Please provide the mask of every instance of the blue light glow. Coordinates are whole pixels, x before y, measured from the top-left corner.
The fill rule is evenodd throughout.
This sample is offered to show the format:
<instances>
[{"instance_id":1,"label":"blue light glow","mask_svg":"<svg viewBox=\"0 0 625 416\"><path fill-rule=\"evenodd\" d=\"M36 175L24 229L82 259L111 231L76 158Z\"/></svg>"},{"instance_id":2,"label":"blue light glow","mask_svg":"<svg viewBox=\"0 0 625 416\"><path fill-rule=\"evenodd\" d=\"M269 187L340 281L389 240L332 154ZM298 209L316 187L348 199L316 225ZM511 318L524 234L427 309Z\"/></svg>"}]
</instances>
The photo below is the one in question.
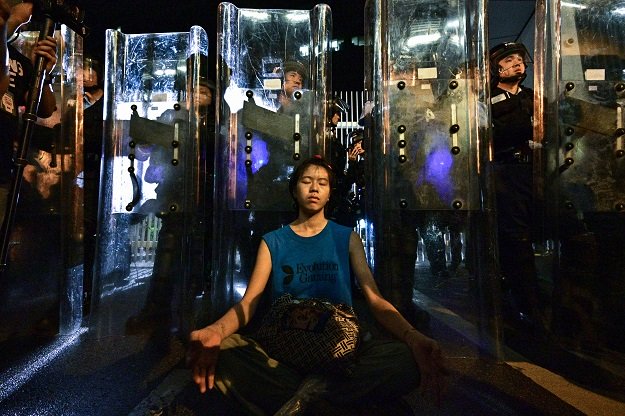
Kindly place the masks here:
<instances>
[{"instance_id":1,"label":"blue light glow","mask_svg":"<svg viewBox=\"0 0 625 416\"><path fill-rule=\"evenodd\" d=\"M418 180L418 184L423 184L425 181L433 186L441 200L447 203L451 203L453 195L453 186L450 173L453 163L453 157L448 148L443 145L438 145L433 147L431 152L426 156L425 165L423 170Z\"/></svg>"}]
</instances>

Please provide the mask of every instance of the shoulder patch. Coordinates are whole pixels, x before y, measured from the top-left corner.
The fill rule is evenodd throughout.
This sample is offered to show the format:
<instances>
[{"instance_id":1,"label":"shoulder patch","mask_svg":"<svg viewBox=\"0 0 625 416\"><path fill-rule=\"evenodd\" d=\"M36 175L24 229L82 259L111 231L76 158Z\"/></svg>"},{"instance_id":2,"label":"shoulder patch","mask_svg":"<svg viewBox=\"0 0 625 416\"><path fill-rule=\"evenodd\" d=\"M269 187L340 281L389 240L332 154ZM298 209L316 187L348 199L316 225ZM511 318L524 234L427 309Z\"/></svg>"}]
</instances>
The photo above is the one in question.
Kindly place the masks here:
<instances>
[{"instance_id":1,"label":"shoulder patch","mask_svg":"<svg viewBox=\"0 0 625 416\"><path fill-rule=\"evenodd\" d=\"M507 98L506 94L502 93L492 98L491 99L491 104L495 104L500 102L506 100Z\"/></svg>"}]
</instances>

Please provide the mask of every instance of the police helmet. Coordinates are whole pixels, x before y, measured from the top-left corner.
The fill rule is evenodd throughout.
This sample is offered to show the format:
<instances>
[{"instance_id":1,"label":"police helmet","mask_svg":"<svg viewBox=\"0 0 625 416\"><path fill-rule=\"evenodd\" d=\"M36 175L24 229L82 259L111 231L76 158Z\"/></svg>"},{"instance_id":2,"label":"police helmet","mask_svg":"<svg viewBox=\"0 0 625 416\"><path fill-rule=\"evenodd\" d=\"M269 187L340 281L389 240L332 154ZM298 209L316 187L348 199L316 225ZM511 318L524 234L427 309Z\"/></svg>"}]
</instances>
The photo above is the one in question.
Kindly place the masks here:
<instances>
[{"instance_id":1,"label":"police helmet","mask_svg":"<svg viewBox=\"0 0 625 416\"><path fill-rule=\"evenodd\" d=\"M305 66L300 61L294 60L288 60L283 63L282 68L283 77L286 73L292 71L298 73L301 77L304 82L308 77L308 72Z\"/></svg>"},{"instance_id":2,"label":"police helmet","mask_svg":"<svg viewBox=\"0 0 625 416\"><path fill-rule=\"evenodd\" d=\"M364 129L359 128L354 130L349 134L349 142L352 146L360 142L364 139Z\"/></svg>"}]
</instances>

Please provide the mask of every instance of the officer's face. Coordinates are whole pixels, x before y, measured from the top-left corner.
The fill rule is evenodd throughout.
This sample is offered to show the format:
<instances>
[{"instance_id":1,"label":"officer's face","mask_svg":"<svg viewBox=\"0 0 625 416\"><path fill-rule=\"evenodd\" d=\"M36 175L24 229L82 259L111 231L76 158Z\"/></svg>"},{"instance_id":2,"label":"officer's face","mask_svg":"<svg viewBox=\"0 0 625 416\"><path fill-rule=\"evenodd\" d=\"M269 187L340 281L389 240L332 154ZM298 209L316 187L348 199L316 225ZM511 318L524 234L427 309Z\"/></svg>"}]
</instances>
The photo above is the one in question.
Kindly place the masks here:
<instances>
[{"instance_id":1,"label":"officer's face","mask_svg":"<svg viewBox=\"0 0 625 416\"><path fill-rule=\"evenodd\" d=\"M87 67L83 69L83 84L84 88L87 88L92 87L98 85L98 81L99 82L97 73L94 69L90 67Z\"/></svg>"},{"instance_id":2,"label":"officer's face","mask_svg":"<svg viewBox=\"0 0 625 416\"><path fill-rule=\"evenodd\" d=\"M303 78L300 74L295 71L287 71L284 76L284 91L288 97L291 97L295 91L302 88L303 84Z\"/></svg>"},{"instance_id":3,"label":"officer's face","mask_svg":"<svg viewBox=\"0 0 625 416\"><path fill-rule=\"evenodd\" d=\"M525 65L524 61L523 56L517 53L514 53L505 57L498 62L499 72L500 77L504 77L505 78L523 74L525 71Z\"/></svg>"},{"instance_id":4,"label":"officer's face","mask_svg":"<svg viewBox=\"0 0 625 416\"><path fill-rule=\"evenodd\" d=\"M211 105L212 101L212 92L209 87L204 85L200 85L198 91L197 89L197 94L195 94L196 101L196 105L200 107L207 107Z\"/></svg>"}]
</instances>

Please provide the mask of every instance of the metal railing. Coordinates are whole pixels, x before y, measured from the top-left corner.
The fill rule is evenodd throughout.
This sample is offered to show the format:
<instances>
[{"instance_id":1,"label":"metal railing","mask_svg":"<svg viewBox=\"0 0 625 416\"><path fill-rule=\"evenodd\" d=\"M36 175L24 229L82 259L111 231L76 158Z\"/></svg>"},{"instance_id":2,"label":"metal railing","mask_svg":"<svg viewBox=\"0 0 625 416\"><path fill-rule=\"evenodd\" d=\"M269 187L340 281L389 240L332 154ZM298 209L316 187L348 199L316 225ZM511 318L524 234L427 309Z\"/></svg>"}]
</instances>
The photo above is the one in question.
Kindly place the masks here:
<instances>
[{"instance_id":1,"label":"metal railing","mask_svg":"<svg viewBox=\"0 0 625 416\"><path fill-rule=\"evenodd\" d=\"M159 233L161 226L161 219L154 214L149 214L140 222L131 226L130 230L131 252L131 263L137 266L152 266L154 263Z\"/></svg>"}]
</instances>

